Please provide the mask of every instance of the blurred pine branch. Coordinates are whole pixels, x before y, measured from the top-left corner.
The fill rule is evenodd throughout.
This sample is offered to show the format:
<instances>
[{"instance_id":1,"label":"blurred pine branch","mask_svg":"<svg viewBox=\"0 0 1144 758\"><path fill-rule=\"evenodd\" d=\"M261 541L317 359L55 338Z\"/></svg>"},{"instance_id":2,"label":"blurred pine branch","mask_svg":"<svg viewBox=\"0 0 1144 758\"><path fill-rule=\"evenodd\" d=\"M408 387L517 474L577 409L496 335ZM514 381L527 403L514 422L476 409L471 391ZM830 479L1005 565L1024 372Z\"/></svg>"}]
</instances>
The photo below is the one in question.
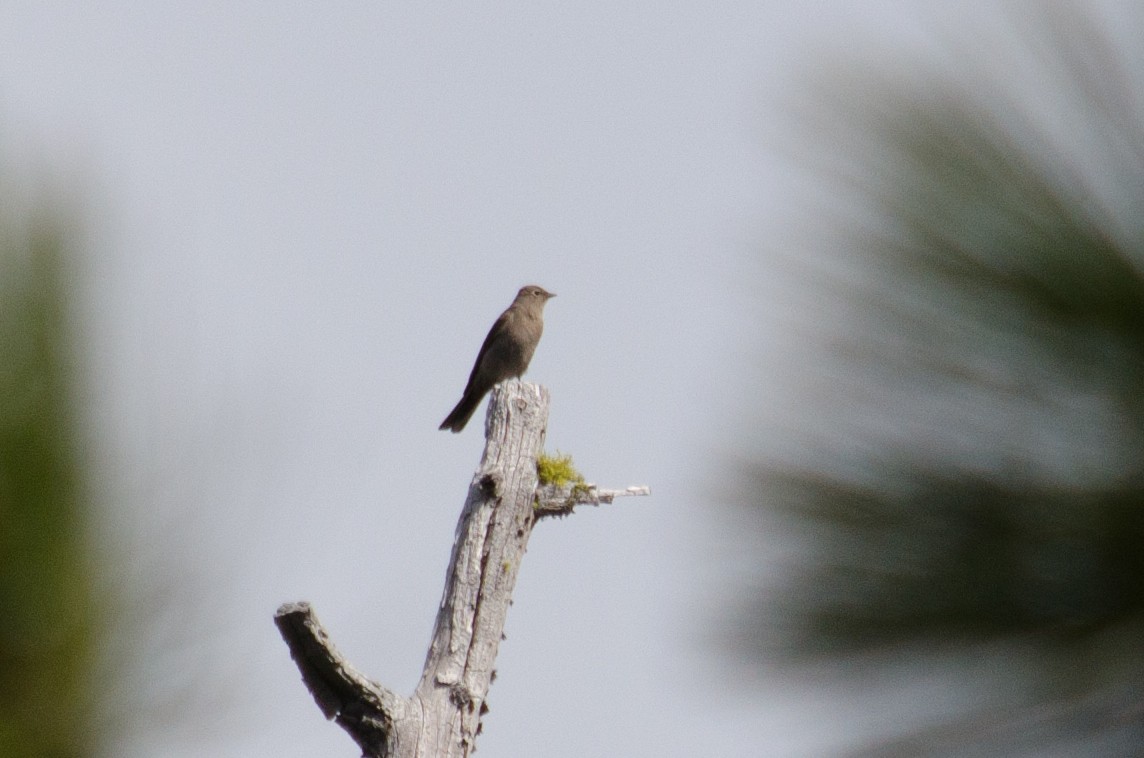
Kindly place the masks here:
<instances>
[{"instance_id":1,"label":"blurred pine branch","mask_svg":"<svg viewBox=\"0 0 1144 758\"><path fill-rule=\"evenodd\" d=\"M1011 673L1031 701L1060 716L1045 742L1008 753L972 740L974 719L954 724L941 748L923 739L878 755L1035 755L1077 737L1081 755L1094 738L1069 721L1071 704L1116 693L1115 712L1129 714L1131 736L1105 755L1132 755L1144 730L1144 655L1135 641L1144 627L1144 305L1144 45L1144 13L1127 13L1138 34L1113 34L1077 5L1033 6L982 61L966 62L975 42L966 42L956 69L857 73L855 66L820 89L812 117L830 133L809 150L806 162L845 207L868 212L835 219L812 260L834 259L837 272L820 298L844 301L847 318L801 366L824 377L804 415L825 430L807 445L803 464L760 462L744 478L748 497L778 518L801 551L785 584L755 600L743 624L741 640L766 659L781 651L797 659L840 661L865 654L922 656L956 648L966 653L1017 640L1027 652ZM1039 63L1015 75L1021 57Z\"/></svg>"},{"instance_id":2,"label":"blurred pine branch","mask_svg":"<svg viewBox=\"0 0 1144 758\"><path fill-rule=\"evenodd\" d=\"M65 241L69 228L65 214L50 208L24 216L9 211L0 216L0 614L0 757L75 758L96 754L92 716L96 602L92 564L86 540L89 514L80 467L80 445L74 398L74 368L64 273L69 261Z\"/></svg>"}]
</instances>

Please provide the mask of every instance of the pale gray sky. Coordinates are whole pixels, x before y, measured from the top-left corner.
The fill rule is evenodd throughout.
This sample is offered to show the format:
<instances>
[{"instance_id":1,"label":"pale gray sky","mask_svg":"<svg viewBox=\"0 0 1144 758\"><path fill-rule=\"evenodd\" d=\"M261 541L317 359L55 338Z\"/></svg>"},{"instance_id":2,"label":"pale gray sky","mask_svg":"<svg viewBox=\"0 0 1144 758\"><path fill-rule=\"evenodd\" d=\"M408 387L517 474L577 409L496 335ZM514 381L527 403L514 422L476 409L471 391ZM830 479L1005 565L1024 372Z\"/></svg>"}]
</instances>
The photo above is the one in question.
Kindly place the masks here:
<instances>
[{"instance_id":1,"label":"pale gray sky","mask_svg":"<svg viewBox=\"0 0 1144 758\"><path fill-rule=\"evenodd\" d=\"M479 750L486 756L817 756L866 729L835 691L776 680L746 683L707 639L744 548L728 544L714 493L727 430L759 346L807 313L758 308L754 258L784 202L789 166L770 161L763 135L783 124L771 98L806 72L870 51L917 48L936 15L952 18L966 3L822 2L323 3L7 0L0 8L0 145L12 170L51 175L84 201L90 252L85 283L93 429L112 526L132 549L134 579L181 573L192 588L173 618L153 624L159 660L139 651L143 697L158 699L189 677L196 703L128 739L121 756L351 756L355 746L315 708L271 622L279 602L310 599L351 662L396 691L410 692L420 671L457 516L480 451L480 422L456 437L436 430L458 396L487 326L522 284L535 282L557 293L529 377L553 391L548 446L572 454L589 479L606 486L651 485L653 495L539 526L521 574ZM195 645L185 628L200 623L208 641Z\"/></svg>"}]
</instances>

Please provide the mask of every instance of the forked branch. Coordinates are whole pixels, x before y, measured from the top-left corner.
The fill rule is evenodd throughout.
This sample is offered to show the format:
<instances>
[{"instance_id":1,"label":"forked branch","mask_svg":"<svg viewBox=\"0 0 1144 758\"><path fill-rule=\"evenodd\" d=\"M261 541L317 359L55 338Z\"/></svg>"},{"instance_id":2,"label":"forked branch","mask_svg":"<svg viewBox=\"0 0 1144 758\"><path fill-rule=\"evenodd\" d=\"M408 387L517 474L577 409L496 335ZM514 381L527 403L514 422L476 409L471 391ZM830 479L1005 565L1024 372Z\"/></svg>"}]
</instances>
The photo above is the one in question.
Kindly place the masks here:
<instances>
[{"instance_id":1,"label":"forked branch","mask_svg":"<svg viewBox=\"0 0 1144 758\"><path fill-rule=\"evenodd\" d=\"M278 609L275 621L306 684L322 712L343 727L358 744L366 758L460 758L471 755L487 707L486 700L514 586L531 531L539 515L570 512L576 504L610 502L615 495L648 494L645 488L562 493L538 491L536 461L545 440L549 395L545 388L512 380L493 388L486 425L486 446L459 521L444 590L422 676L413 694L406 699L365 678L341 657L307 603L287 603Z\"/></svg>"}]
</instances>

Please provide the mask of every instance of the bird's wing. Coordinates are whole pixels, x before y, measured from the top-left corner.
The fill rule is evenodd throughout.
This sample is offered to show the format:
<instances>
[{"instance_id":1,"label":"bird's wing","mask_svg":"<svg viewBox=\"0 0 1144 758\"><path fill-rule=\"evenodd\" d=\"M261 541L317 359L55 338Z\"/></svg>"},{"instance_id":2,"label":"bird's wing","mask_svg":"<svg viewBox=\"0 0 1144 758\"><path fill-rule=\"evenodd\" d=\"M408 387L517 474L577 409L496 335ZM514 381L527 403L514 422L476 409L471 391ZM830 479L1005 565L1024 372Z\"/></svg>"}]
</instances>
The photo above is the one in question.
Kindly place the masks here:
<instances>
[{"instance_id":1,"label":"bird's wing","mask_svg":"<svg viewBox=\"0 0 1144 758\"><path fill-rule=\"evenodd\" d=\"M492 345L506 338L504 326L511 317L511 308L500 315L490 329L479 351L466 386L466 393L470 390L481 368L482 361Z\"/></svg>"}]
</instances>

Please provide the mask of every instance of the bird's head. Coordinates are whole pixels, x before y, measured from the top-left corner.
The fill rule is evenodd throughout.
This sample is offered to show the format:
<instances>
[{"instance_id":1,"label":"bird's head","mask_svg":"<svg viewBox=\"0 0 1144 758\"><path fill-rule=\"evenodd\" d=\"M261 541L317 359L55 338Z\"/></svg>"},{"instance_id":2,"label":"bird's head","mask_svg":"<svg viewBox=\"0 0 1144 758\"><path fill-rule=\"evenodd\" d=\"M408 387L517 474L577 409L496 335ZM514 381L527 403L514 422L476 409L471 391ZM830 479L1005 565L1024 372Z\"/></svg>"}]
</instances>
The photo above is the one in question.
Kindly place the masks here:
<instances>
[{"instance_id":1,"label":"bird's head","mask_svg":"<svg viewBox=\"0 0 1144 758\"><path fill-rule=\"evenodd\" d=\"M541 287L536 285L526 285L519 290L516 300L519 302L530 300L542 303L557 295L553 293L548 292Z\"/></svg>"}]
</instances>

